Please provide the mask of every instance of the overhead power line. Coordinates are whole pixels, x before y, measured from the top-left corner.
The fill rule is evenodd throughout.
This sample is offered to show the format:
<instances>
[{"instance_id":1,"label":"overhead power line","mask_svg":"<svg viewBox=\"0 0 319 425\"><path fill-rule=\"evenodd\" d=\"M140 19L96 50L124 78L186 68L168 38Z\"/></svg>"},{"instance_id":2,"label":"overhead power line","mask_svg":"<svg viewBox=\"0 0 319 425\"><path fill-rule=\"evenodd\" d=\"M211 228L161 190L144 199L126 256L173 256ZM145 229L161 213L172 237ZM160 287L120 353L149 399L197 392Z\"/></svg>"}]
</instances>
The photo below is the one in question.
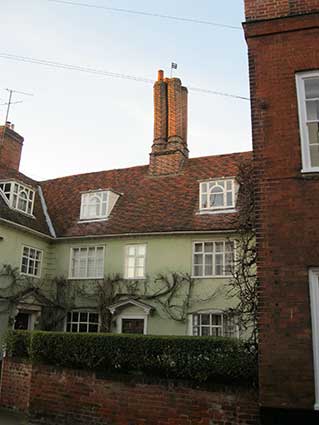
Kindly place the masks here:
<instances>
[{"instance_id":1,"label":"overhead power line","mask_svg":"<svg viewBox=\"0 0 319 425\"><path fill-rule=\"evenodd\" d=\"M34 64L39 65L46 66L59 69L63 69L104 76L112 78L117 78L136 81L146 83L153 84L154 80L142 77L126 74L121 73L117 73L85 66L81 66L69 64L47 60L28 57L17 55L9 54L0 52L0 58L21 62ZM246 97L218 91L208 89L193 87L189 87L190 92L191 91L229 97L244 100L251 100Z\"/></svg>"},{"instance_id":2,"label":"overhead power line","mask_svg":"<svg viewBox=\"0 0 319 425\"><path fill-rule=\"evenodd\" d=\"M96 5L79 2L70 1L62 0L48 0L46 1L74 6L101 9L106 10L112 12L122 13L136 15L140 15L148 17L152 17L171 20L178 21L186 23L192 23L212 26L231 29L241 30L243 28L236 26L198 19L176 16L169 15L143 11L130 9L118 8L104 6L100 5Z\"/></svg>"}]
</instances>

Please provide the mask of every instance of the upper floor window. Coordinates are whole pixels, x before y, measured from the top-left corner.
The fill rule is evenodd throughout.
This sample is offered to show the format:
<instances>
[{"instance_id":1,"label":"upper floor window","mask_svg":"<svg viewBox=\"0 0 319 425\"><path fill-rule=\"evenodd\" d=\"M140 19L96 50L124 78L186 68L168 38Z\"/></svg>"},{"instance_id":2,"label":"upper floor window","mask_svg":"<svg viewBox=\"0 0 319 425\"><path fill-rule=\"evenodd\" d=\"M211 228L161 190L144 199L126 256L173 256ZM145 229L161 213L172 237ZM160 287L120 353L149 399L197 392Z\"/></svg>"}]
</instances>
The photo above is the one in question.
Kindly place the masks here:
<instances>
[{"instance_id":1,"label":"upper floor window","mask_svg":"<svg viewBox=\"0 0 319 425\"><path fill-rule=\"evenodd\" d=\"M299 112L299 119L302 154L303 171L319 171L319 71L301 73L296 75Z\"/></svg>"},{"instance_id":2,"label":"upper floor window","mask_svg":"<svg viewBox=\"0 0 319 425\"><path fill-rule=\"evenodd\" d=\"M128 245L125 247L126 251L125 266L125 279L140 279L145 277L145 267L146 249L146 245L140 244L134 245Z\"/></svg>"},{"instance_id":3,"label":"upper floor window","mask_svg":"<svg viewBox=\"0 0 319 425\"><path fill-rule=\"evenodd\" d=\"M71 248L70 272L69 275L70 278L87 279L103 278L104 274L104 246L91 246L87 247L81 247Z\"/></svg>"},{"instance_id":4,"label":"upper floor window","mask_svg":"<svg viewBox=\"0 0 319 425\"><path fill-rule=\"evenodd\" d=\"M5 181L7 182L0 182L0 188L4 194L7 200L10 207L19 211L32 215L33 211L35 192L34 190L22 184L15 182Z\"/></svg>"},{"instance_id":5,"label":"upper floor window","mask_svg":"<svg viewBox=\"0 0 319 425\"><path fill-rule=\"evenodd\" d=\"M234 242L230 241L206 241L202 242L194 242L193 247L193 277L216 277L231 276L232 266L233 266L234 246Z\"/></svg>"},{"instance_id":6,"label":"upper floor window","mask_svg":"<svg viewBox=\"0 0 319 425\"><path fill-rule=\"evenodd\" d=\"M200 210L220 210L227 209L235 207L235 183L234 179L221 179L219 180L215 180L203 182L200 183Z\"/></svg>"},{"instance_id":7,"label":"upper floor window","mask_svg":"<svg viewBox=\"0 0 319 425\"><path fill-rule=\"evenodd\" d=\"M81 199L81 208L80 219L97 219L106 218L107 216L108 195L108 191L98 191L96 192L91 192L82 194Z\"/></svg>"},{"instance_id":8,"label":"upper floor window","mask_svg":"<svg viewBox=\"0 0 319 425\"><path fill-rule=\"evenodd\" d=\"M42 252L43 251L27 246L23 246L22 251L21 266L20 270L22 274L34 277L40 277L41 272Z\"/></svg>"},{"instance_id":9,"label":"upper floor window","mask_svg":"<svg viewBox=\"0 0 319 425\"><path fill-rule=\"evenodd\" d=\"M112 190L98 190L82 193L81 200L80 221L94 221L105 220L110 214L118 199L120 194Z\"/></svg>"}]
</instances>

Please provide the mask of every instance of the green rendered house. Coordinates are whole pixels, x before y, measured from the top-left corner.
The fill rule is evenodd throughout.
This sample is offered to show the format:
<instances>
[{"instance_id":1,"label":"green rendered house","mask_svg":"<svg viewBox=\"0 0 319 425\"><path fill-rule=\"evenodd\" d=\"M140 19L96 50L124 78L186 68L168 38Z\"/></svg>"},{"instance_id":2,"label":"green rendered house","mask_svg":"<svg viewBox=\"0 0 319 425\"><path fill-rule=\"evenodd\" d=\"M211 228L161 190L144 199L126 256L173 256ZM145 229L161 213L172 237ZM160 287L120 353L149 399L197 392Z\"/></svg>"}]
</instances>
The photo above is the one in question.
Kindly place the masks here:
<instances>
[{"instance_id":1,"label":"green rendered house","mask_svg":"<svg viewBox=\"0 0 319 425\"><path fill-rule=\"evenodd\" d=\"M236 321L226 313L237 301L227 296L227 287L231 274L235 248L234 239L238 212L236 207L240 189L236 177L238 163L251 160L251 152L188 159L187 138L187 90L177 78L164 78L161 70L154 86L154 138L148 165L90 173L37 182L20 173L19 166L23 140L10 123L0 128L0 261L2 269L0 280L0 335L7 328L64 330L68 332L92 332L105 331L131 333L183 335L241 336Z\"/></svg>"}]
</instances>

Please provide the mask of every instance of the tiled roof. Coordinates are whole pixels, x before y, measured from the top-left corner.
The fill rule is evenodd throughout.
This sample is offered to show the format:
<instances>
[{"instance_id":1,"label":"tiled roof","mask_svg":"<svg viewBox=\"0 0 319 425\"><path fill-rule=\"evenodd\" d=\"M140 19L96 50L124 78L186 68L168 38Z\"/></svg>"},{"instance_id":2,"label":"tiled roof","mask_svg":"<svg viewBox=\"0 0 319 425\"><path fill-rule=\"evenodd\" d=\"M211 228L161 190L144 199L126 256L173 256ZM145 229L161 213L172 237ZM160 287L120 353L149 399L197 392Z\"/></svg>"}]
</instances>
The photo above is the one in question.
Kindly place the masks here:
<instances>
[{"instance_id":1,"label":"tiled roof","mask_svg":"<svg viewBox=\"0 0 319 425\"><path fill-rule=\"evenodd\" d=\"M164 232L178 232L225 230L232 229L236 214L198 214L199 198L199 181L204 179L232 176L236 175L238 162L251 159L251 152L238 153L189 159L181 173L177 175L163 176L150 176L148 172L148 166L142 166L70 176L47 181L41 183L48 210L58 237L66 237L96 235L130 234ZM81 192L96 189L111 189L122 194L114 207L107 221L89 223L79 223Z\"/></svg>"},{"instance_id":2,"label":"tiled roof","mask_svg":"<svg viewBox=\"0 0 319 425\"><path fill-rule=\"evenodd\" d=\"M47 206L57 237L73 237L107 235L152 233L165 232L190 232L223 231L233 229L237 213L199 214L199 181L212 178L236 176L238 163L251 159L251 152L238 153L189 159L180 174L167 176L150 176L148 172L148 166L142 166L76 175L45 181L38 183L22 174L0 167L0 180L14 178L36 188L41 185ZM79 223L81 192L98 189L111 189L122 194L113 209L109 218L105 221L86 223ZM0 217L46 234L50 235L38 192L36 192L34 211L35 219L10 209L0 197Z\"/></svg>"},{"instance_id":3,"label":"tiled roof","mask_svg":"<svg viewBox=\"0 0 319 425\"><path fill-rule=\"evenodd\" d=\"M31 179L23 174L7 168L0 166L0 180L16 180L32 187L35 191L34 209L33 212L34 217L29 216L8 207L1 195L0 198L0 218L1 218L36 231L44 234L50 236L50 232L48 227L37 188L39 184L35 181Z\"/></svg>"}]
</instances>

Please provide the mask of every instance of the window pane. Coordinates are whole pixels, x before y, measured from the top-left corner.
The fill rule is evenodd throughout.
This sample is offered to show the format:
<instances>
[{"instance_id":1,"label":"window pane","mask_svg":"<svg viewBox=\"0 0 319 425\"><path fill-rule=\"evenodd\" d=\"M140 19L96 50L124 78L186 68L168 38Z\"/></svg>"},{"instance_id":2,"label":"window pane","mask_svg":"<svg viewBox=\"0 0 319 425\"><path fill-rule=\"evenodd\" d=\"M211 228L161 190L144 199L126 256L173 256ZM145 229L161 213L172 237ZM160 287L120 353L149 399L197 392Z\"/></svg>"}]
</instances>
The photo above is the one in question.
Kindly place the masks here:
<instances>
[{"instance_id":1,"label":"window pane","mask_svg":"<svg viewBox=\"0 0 319 425\"><path fill-rule=\"evenodd\" d=\"M306 102L307 116L307 120L312 121L319 120L319 100L314 100L316 101L308 101Z\"/></svg>"},{"instance_id":2,"label":"window pane","mask_svg":"<svg viewBox=\"0 0 319 425\"><path fill-rule=\"evenodd\" d=\"M96 313L90 313L89 316L89 321L92 323L98 323L98 314Z\"/></svg>"},{"instance_id":3,"label":"window pane","mask_svg":"<svg viewBox=\"0 0 319 425\"><path fill-rule=\"evenodd\" d=\"M216 336L214 337L221 336L221 328L212 328L211 331L211 336Z\"/></svg>"},{"instance_id":4,"label":"window pane","mask_svg":"<svg viewBox=\"0 0 319 425\"><path fill-rule=\"evenodd\" d=\"M88 318L88 313L84 312L81 312L80 315L80 322L87 322Z\"/></svg>"},{"instance_id":5,"label":"window pane","mask_svg":"<svg viewBox=\"0 0 319 425\"><path fill-rule=\"evenodd\" d=\"M219 276L223 275L223 254L216 254L215 257L215 275Z\"/></svg>"},{"instance_id":6,"label":"window pane","mask_svg":"<svg viewBox=\"0 0 319 425\"><path fill-rule=\"evenodd\" d=\"M203 274L203 269L202 265L195 265L194 268L194 276L202 276Z\"/></svg>"},{"instance_id":7,"label":"window pane","mask_svg":"<svg viewBox=\"0 0 319 425\"><path fill-rule=\"evenodd\" d=\"M127 272L127 278L132 279L135 277L134 272L134 267L128 267Z\"/></svg>"},{"instance_id":8,"label":"window pane","mask_svg":"<svg viewBox=\"0 0 319 425\"><path fill-rule=\"evenodd\" d=\"M205 253L212 253L214 248L214 244L213 242L209 243L211 242L207 242L206 244L205 242L204 249Z\"/></svg>"},{"instance_id":9,"label":"window pane","mask_svg":"<svg viewBox=\"0 0 319 425\"><path fill-rule=\"evenodd\" d=\"M208 327L201 327L201 335L204 336L210 336L210 327L206 326Z\"/></svg>"},{"instance_id":10,"label":"window pane","mask_svg":"<svg viewBox=\"0 0 319 425\"><path fill-rule=\"evenodd\" d=\"M141 245L137 247L137 255L141 256L145 256L146 247L143 245Z\"/></svg>"},{"instance_id":11,"label":"window pane","mask_svg":"<svg viewBox=\"0 0 319 425\"><path fill-rule=\"evenodd\" d=\"M317 77L315 78L311 78L305 79L305 91L306 97L307 99L314 98L319 98L319 78Z\"/></svg>"},{"instance_id":12,"label":"window pane","mask_svg":"<svg viewBox=\"0 0 319 425\"><path fill-rule=\"evenodd\" d=\"M215 314L212 314L212 325L217 326L221 326L221 315L217 314L219 315Z\"/></svg>"},{"instance_id":13,"label":"window pane","mask_svg":"<svg viewBox=\"0 0 319 425\"><path fill-rule=\"evenodd\" d=\"M201 314L201 325L209 325L210 323L210 314Z\"/></svg>"},{"instance_id":14,"label":"window pane","mask_svg":"<svg viewBox=\"0 0 319 425\"><path fill-rule=\"evenodd\" d=\"M233 181L231 180L227 180L226 185L226 189L228 190L232 190Z\"/></svg>"},{"instance_id":15,"label":"window pane","mask_svg":"<svg viewBox=\"0 0 319 425\"><path fill-rule=\"evenodd\" d=\"M203 263L203 255L201 254L195 254L194 257L194 264L197 265L202 265Z\"/></svg>"},{"instance_id":16,"label":"window pane","mask_svg":"<svg viewBox=\"0 0 319 425\"><path fill-rule=\"evenodd\" d=\"M73 322L77 322L79 319L79 313L77 312L73 312L72 317L73 315L72 320Z\"/></svg>"},{"instance_id":17,"label":"window pane","mask_svg":"<svg viewBox=\"0 0 319 425\"><path fill-rule=\"evenodd\" d=\"M98 332L98 325L96 324L89 324L89 328L88 331L93 333Z\"/></svg>"},{"instance_id":18,"label":"window pane","mask_svg":"<svg viewBox=\"0 0 319 425\"><path fill-rule=\"evenodd\" d=\"M138 267L136 270L136 277L140 278L144 277L144 268L142 267Z\"/></svg>"},{"instance_id":19,"label":"window pane","mask_svg":"<svg viewBox=\"0 0 319 425\"><path fill-rule=\"evenodd\" d=\"M79 332L82 333L87 332L88 326L89 325L80 323L79 328Z\"/></svg>"},{"instance_id":20,"label":"window pane","mask_svg":"<svg viewBox=\"0 0 319 425\"><path fill-rule=\"evenodd\" d=\"M215 245L215 249L217 253L223 252L224 244L223 242L216 242Z\"/></svg>"},{"instance_id":21,"label":"window pane","mask_svg":"<svg viewBox=\"0 0 319 425\"><path fill-rule=\"evenodd\" d=\"M319 167L319 145L311 145L310 147L311 165L313 167Z\"/></svg>"},{"instance_id":22,"label":"window pane","mask_svg":"<svg viewBox=\"0 0 319 425\"><path fill-rule=\"evenodd\" d=\"M232 192L227 192L227 206L232 206L233 204L233 196Z\"/></svg>"},{"instance_id":23,"label":"window pane","mask_svg":"<svg viewBox=\"0 0 319 425\"><path fill-rule=\"evenodd\" d=\"M207 208L208 206L208 198L207 194L202 194L201 199L201 208Z\"/></svg>"},{"instance_id":24,"label":"window pane","mask_svg":"<svg viewBox=\"0 0 319 425\"><path fill-rule=\"evenodd\" d=\"M213 275L213 256L211 255L205 255L205 276L209 276Z\"/></svg>"},{"instance_id":25,"label":"window pane","mask_svg":"<svg viewBox=\"0 0 319 425\"><path fill-rule=\"evenodd\" d=\"M135 254L135 246L129 246L128 249L128 255L130 256L134 256Z\"/></svg>"},{"instance_id":26,"label":"window pane","mask_svg":"<svg viewBox=\"0 0 319 425\"><path fill-rule=\"evenodd\" d=\"M220 207L224 205L224 195L223 193L219 193L217 194L211 194L210 197L210 206L215 207Z\"/></svg>"},{"instance_id":27,"label":"window pane","mask_svg":"<svg viewBox=\"0 0 319 425\"><path fill-rule=\"evenodd\" d=\"M207 191L207 183L201 183L201 189L202 193L206 193Z\"/></svg>"},{"instance_id":28,"label":"window pane","mask_svg":"<svg viewBox=\"0 0 319 425\"><path fill-rule=\"evenodd\" d=\"M195 243L195 252L202 252L203 244L201 243Z\"/></svg>"}]
</instances>

